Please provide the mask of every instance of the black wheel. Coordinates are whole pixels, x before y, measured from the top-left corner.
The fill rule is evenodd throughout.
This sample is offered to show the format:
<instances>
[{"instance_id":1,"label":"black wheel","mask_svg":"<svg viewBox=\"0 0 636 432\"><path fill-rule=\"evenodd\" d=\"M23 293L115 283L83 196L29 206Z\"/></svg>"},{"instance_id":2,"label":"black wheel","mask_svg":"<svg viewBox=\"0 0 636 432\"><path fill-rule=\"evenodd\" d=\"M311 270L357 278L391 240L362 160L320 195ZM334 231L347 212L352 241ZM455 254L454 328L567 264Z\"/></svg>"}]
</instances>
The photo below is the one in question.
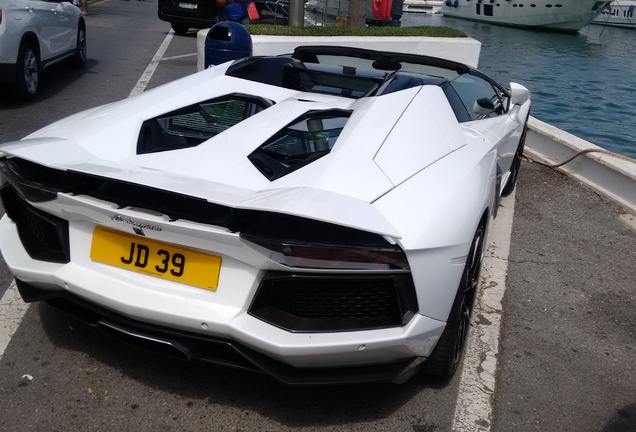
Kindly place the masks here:
<instances>
[{"instance_id":1,"label":"black wheel","mask_svg":"<svg viewBox=\"0 0 636 432\"><path fill-rule=\"evenodd\" d=\"M78 29L77 40L77 45L73 57L71 57L69 61L70 65L80 68L84 66L86 61L87 55L87 43L86 30L84 25L81 23Z\"/></svg>"},{"instance_id":2,"label":"black wheel","mask_svg":"<svg viewBox=\"0 0 636 432\"><path fill-rule=\"evenodd\" d=\"M445 329L436 346L424 365L425 372L429 374L447 378L454 375L458 367L464 351L470 327L470 322L480 273L484 244L485 228L483 224L476 231L467 259L462 277Z\"/></svg>"},{"instance_id":3,"label":"black wheel","mask_svg":"<svg viewBox=\"0 0 636 432\"><path fill-rule=\"evenodd\" d=\"M510 195L513 191L516 185L518 174L520 170L521 164L525 143L527 131L527 119L520 138L519 144L512 163L510 171L510 175L506 184L502 191L502 196L506 196Z\"/></svg>"},{"instance_id":4,"label":"black wheel","mask_svg":"<svg viewBox=\"0 0 636 432\"><path fill-rule=\"evenodd\" d=\"M171 26L176 35L182 35L186 34L190 27L186 24L171 23Z\"/></svg>"},{"instance_id":5,"label":"black wheel","mask_svg":"<svg viewBox=\"0 0 636 432\"><path fill-rule=\"evenodd\" d=\"M25 41L21 44L18 58L17 67L12 94L15 98L22 99L32 99L36 94L39 87L39 58L31 42Z\"/></svg>"}]
</instances>

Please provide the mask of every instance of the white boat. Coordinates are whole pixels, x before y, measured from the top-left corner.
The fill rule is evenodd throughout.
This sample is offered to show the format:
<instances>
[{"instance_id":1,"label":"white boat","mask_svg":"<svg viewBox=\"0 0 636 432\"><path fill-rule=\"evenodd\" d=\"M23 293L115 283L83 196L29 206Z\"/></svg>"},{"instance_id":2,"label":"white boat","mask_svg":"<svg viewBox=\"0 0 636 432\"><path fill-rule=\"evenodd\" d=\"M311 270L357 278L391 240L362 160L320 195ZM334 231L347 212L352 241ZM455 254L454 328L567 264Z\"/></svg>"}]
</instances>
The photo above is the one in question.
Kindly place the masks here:
<instances>
[{"instance_id":1,"label":"white boat","mask_svg":"<svg viewBox=\"0 0 636 432\"><path fill-rule=\"evenodd\" d=\"M413 13L422 13L430 15L439 13L444 3L444 0L404 0L403 9L404 12Z\"/></svg>"},{"instance_id":2,"label":"white boat","mask_svg":"<svg viewBox=\"0 0 636 432\"><path fill-rule=\"evenodd\" d=\"M628 28L636 28L636 0L614 0L611 4L609 9L605 9L599 16L592 21L592 24L596 24Z\"/></svg>"},{"instance_id":3,"label":"white boat","mask_svg":"<svg viewBox=\"0 0 636 432\"><path fill-rule=\"evenodd\" d=\"M563 31L576 32L588 24L599 15L604 9L608 8L611 1L605 0L445 0L441 13L447 16L479 21L502 25Z\"/></svg>"}]
</instances>

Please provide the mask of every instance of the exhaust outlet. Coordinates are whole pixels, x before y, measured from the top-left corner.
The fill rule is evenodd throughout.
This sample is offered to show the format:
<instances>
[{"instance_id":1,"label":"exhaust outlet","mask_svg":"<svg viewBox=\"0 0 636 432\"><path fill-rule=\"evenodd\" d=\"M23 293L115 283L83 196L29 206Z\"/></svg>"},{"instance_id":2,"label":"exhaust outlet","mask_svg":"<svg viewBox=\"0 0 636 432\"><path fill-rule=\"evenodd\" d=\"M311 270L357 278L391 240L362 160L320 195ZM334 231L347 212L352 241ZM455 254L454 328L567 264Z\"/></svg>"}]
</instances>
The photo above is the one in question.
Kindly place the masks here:
<instances>
[{"instance_id":1,"label":"exhaust outlet","mask_svg":"<svg viewBox=\"0 0 636 432\"><path fill-rule=\"evenodd\" d=\"M182 360L191 360L193 357L187 348L176 342L134 332L111 323L104 321L99 321L96 325L100 330L120 340L136 347L147 351L165 356Z\"/></svg>"}]
</instances>

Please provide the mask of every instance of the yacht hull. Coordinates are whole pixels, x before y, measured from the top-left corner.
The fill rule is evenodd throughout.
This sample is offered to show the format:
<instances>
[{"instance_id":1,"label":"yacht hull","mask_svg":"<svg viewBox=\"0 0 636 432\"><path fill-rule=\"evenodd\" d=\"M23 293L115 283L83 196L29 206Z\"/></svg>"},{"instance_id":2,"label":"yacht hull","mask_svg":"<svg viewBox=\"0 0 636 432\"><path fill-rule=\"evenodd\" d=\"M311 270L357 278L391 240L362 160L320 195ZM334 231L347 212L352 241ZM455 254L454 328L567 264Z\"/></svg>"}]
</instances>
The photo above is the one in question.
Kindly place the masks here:
<instances>
[{"instance_id":1,"label":"yacht hull","mask_svg":"<svg viewBox=\"0 0 636 432\"><path fill-rule=\"evenodd\" d=\"M611 3L610 9L606 9L596 18L592 22L593 24L597 24L610 26L636 29L636 0L616 0Z\"/></svg>"},{"instance_id":2,"label":"yacht hull","mask_svg":"<svg viewBox=\"0 0 636 432\"><path fill-rule=\"evenodd\" d=\"M553 1L539 0L525 3L525 0L470 0L447 0L442 8L441 13L447 16L516 27L525 27L570 32L576 32L600 15L602 11L609 6L610 1L586 0L560 0L556 5Z\"/></svg>"}]
</instances>

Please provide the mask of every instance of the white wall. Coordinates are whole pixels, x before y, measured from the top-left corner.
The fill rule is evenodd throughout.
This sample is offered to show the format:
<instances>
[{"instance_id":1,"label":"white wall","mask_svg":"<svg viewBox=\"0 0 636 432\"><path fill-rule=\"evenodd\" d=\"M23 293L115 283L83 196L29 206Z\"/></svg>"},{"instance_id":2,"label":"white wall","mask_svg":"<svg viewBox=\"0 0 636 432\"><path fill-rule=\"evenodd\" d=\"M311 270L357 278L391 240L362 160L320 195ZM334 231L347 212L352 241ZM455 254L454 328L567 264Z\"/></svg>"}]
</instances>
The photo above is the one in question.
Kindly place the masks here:
<instances>
[{"instance_id":1,"label":"white wall","mask_svg":"<svg viewBox=\"0 0 636 432\"><path fill-rule=\"evenodd\" d=\"M264 36L256 35L252 37L253 49L253 55L257 56L264 55L276 55L290 53L298 46L307 45L322 45L355 47L386 51L426 55L447 59L463 63L473 67L477 67L482 43L472 38L444 38L422 37L356 37L352 36L332 37L324 37ZM209 29L205 29L198 32L197 37L197 66L199 71L204 68L205 48L205 40Z\"/></svg>"},{"instance_id":2,"label":"white wall","mask_svg":"<svg viewBox=\"0 0 636 432\"><path fill-rule=\"evenodd\" d=\"M625 160L611 155L605 150L600 147L532 117L530 117L525 154L531 159L550 164L560 163L585 150L594 150L594 153L584 153L565 165L557 169L575 178L636 214L636 160Z\"/></svg>"}]
</instances>

